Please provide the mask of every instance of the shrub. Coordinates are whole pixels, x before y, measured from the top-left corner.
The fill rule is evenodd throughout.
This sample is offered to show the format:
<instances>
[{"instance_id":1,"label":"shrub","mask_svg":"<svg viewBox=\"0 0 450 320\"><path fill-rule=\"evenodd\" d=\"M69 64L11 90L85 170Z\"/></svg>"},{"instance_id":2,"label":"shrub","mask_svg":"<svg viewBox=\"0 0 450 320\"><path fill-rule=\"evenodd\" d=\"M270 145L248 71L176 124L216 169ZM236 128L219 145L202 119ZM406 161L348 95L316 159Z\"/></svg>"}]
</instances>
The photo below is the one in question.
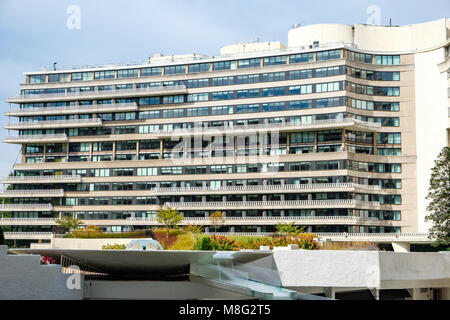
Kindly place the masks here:
<instances>
[{"instance_id":1,"label":"shrub","mask_svg":"<svg viewBox=\"0 0 450 320\"><path fill-rule=\"evenodd\" d=\"M194 250L200 250L209 251L213 250L212 247L211 238L208 236L203 236L205 237L200 237L196 242L194 246Z\"/></svg>"},{"instance_id":2,"label":"shrub","mask_svg":"<svg viewBox=\"0 0 450 320\"><path fill-rule=\"evenodd\" d=\"M187 225L183 227L183 229L185 232L192 233L204 233L204 226L200 225L191 224L187 224Z\"/></svg>"},{"instance_id":3,"label":"shrub","mask_svg":"<svg viewBox=\"0 0 450 320\"><path fill-rule=\"evenodd\" d=\"M185 234L179 235L176 241L173 245L168 248L168 250L193 250L195 243L195 239L193 234L192 233L189 233Z\"/></svg>"},{"instance_id":4,"label":"shrub","mask_svg":"<svg viewBox=\"0 0 450 320\"><path fill-rule=\"evenodd\" d=\"M126 245L124 244L107 244L102 246L102 250L124 250L126 249Z\"/></svg>"}]
</instances>

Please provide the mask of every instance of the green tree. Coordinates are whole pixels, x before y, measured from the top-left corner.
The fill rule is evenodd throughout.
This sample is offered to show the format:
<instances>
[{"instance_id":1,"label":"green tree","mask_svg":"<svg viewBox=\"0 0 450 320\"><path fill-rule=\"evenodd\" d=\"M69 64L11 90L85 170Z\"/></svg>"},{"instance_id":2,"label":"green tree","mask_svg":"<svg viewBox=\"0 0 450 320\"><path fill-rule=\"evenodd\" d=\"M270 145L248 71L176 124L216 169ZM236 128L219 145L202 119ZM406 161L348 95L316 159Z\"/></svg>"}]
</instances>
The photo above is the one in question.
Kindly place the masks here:
<instances>
[{"instance_id":1,"label":"green tree","mask_svg":"<svg viewBox=\"0 0 450 320\"><path fill-rule=\"evenodd\" d=\"M182 222L184 218L179 213L175 208L170 207L166 205L163 206L158 209L156 218L158 222L164 225L166 229L166 234L167 240L169 237L169 229L172 228Z\"/></svg>"},{"instance_id":2,"label":"green tree","mask_svg":"<svg viewBox=\"0 0 450 320\"><path fill-rule=\"evenodd\" d=\"M281 235L297 235L302 232L303 232L303 228L294 225L294 222L290 223L281 223L279 222L276 227L277 233Z\"/></svg>"},{"instance_id":3,"label":"green tree","mask_svg":"<svg viewBox=\"0 0 450 320\"><path fill-rule=\"evenodd\" d=\"M225 220L223 212L219 211L214 211L210 216L210 223L214 226L215 234L217 231L217 227L223 225L225 222Z\"/></svg>"},{"instance_id":4,"label":"green tree","mask_svg":"<svg viewBox=\"0 0 450 320\"><path fill-rule=\"evenodd\" d=\"M70 230L68 231L72 231L83 225L82 221L80 219L70 216L61 216L63 217L56 218L55 221L59 227L60 227Z\"/></svg>"},{"instance_id":5,"label":"green tree","mask_svg":"<svg viewBox=\"0 0 450 320\"><path fill-rule=\"evenodd\" d=\"M0 245L6 245L6 242L4 236L3 230L0 226Z\"/></svg>"},{"instance_id":6,"label":"green tree","mask_svg":"<svg viewBox=\"0 0 450 320\"><path fill-rule=\"evenodd\" d=\"M430 202L427 208L428 214L425 219L426 221L430 221L434 224L430 229L430 238L436 239L435 245L450 245L450 147L445 147L439 155L432 170L429 192L427 198Z\"/></svg>"}]
</instances>

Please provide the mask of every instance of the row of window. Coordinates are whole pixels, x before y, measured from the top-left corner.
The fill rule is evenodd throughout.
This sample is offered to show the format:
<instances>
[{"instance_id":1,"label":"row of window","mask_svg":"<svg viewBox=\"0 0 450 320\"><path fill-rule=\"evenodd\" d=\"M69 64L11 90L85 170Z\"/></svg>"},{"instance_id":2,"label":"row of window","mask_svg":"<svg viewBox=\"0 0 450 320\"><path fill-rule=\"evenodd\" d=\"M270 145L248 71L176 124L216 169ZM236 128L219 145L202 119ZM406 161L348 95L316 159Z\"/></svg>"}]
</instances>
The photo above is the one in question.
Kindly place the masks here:
<instances>
[{"instance_id":1,"label":"row of window","mask_svg":"<svg viewBox=\"0 0 450 320\"><path fill-rule=\"evenodd\" d=\"M222 61L209 63L200 63L185 65L177 65L161 67L156 67L138 68L88 72L61 73L48 75L48 82L88 81L95 80L115 79L117 74L117 79L130 78L135 78L139 76L140 69L140 77L156 76L160 76L164 73L166 75L203 72L229 70L267 66L288 64L288 56L274 56L272 57L256 58L227 61ZM375 64L382 65L400 65L400 55L375 55ZM336 50L320 51L316 53L316 61L322 61L341 58L341 49L334 49ZM303 53L299 54L294 54L289 56L289 64L314 62L314 53ZM352 60L369 64L373 63L373 55L347 51L347 56ZM29 75L29 83L46 83L46 74L39 75Z\"/></svg>"}]
</instances>

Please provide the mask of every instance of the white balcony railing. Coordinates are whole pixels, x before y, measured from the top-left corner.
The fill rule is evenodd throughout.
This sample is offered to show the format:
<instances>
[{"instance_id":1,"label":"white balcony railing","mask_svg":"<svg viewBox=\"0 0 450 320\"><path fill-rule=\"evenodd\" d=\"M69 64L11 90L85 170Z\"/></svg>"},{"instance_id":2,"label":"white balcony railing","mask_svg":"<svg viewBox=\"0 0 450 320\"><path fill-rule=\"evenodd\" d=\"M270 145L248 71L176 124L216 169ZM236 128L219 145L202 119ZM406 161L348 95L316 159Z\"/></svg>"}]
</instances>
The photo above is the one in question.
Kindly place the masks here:
<instances>
[{"instance_id":1,"label":"white balcony railing","mask_svg":"<svg viewBox=\"0 0 450 320\"><path fill-rule=\"evenodd\" d=\"M260 132L276 132L291 131L306 130L322 128L353 127L355 127L366 130L375 131L381 128L381 123L366 122L351 118L336 118L338 119L318 120L306 123L294 123L288 122L265 124L228 126L208 127L200 127L165 130L159 130L153 133L155 135L161 137L179 137L197 135L216 135L220 136L230 134L245 133L257 131Z\"/></svg>"},{"instance_id":2,"label":"white balcony railing","mask_svg":"<svg viewBox=\"0 0 450 320\"><path fill-rule=\"evenodd\" d=\"M35 189L33 190L8 190L0 191L0 197L53 197L60 197L64 195L64 190L62 189Z\"/></svg>"},{"instance_id":3,"label":"white balcony railing","mask_svg":"<svg viewBox=\"0 0 450 320\"><path fill-rule=\"evenodd\" d=\"M53 209L52 204L4 204L0 205L0 211L8 212L23 211L52 211Z\"/></svg>"},{"instance_id":4,"label":"white balcony railing","mask_svg":"<svg viewBox=\"0 0 450 320\"><path fill-rule=\"evenodd\" d=\"M62 128L85 127L97 127L102 126L102 122L101 118L94 118L90 119L80 119L58 120L34 121L27 121L15 123L10 123L5 125L4 128L10 130L29 129L52 128Z\"/></svg>"},{"instance_id":5,"label":"white balcony railing","mask_svg":"<svg viewBox=\"0 0 450 320\"><path fill-rule=\"evenodd\" d=\"M258 185L236 186L206 187L184 187L162 188L157 188L150 190L150 194L161 194L184 193L211 193L234 192L253 192L286 191L307 192L313 190L349 190L362 189L374 191L378 191L382 189L378 186L361 185L350 183L326 183L324 184L295 184L273 185Z\"/></svg>"},{"instance_id":6,"label":"white balcony railing","mask_svg":"<svg viewBox=\"0 0 450 320\"><path fill-rule=\"evenodd\" d=\"M367 202L350 199L341 199L339 200L298 200L276 201L233 201L211 202L182 202L166 203L168 206L180 209L197 208L216 208L218 209L226 207L234 207L241 208L239 207L264 208L311 208L313 209L317 207L337 208L360 207L379 207L379 202Z\"/></svg>"},{"instance_id":7,"label":"white balcony railing","mask_svg":"<svg viewBox=\"0 0 450 320\"><path fill-rule=\"evenodd\" d=\"M5 232L4 235L6 240L47 240L51 239L54 235L54 233L50 232Z\"/></svg>"},{"instance_id":8,"label":"white balcony railing","mask_svg":"<svg viewBox=\"0 0 450 320\"><path fill-rule=\"evenodd\" d=\"M97 104L82 106L56 107L35 108L31 108L12 110L5 112L5 116L21 116L44 115L53 115L74 114L97 113L109 112L122 111L129 111L138 110L138 107L136 103L127 103L119 104L116 103L112 104Z\"/></svg>"},{"instance_id":9,"label":"white balcony railing","mask_svg":"<svg viewBox=\"0 0 450 320\"><path fill-rule=\"evenodd\" d=\"M34 135L30 135L8 136L3 139L4 144L5 143L16 143L20 144L25 143L30 143L51 142L67 142L68 140L67 134L63 133L65 134L50 134Z\"/></svg>"},{"instance_id":10,"label":"white balcony railing","mask_svg":"<svg viewBox=\"0 0 450 320\"><path fill-rule=\"evenodd\" d=\"M129 97L137 95L147 95L162 94L162 95L178 93L187 93L186 86L182 85L176 85L172 86L159 86L143 88L120 89L87 91L81 92L71 92L47 94L37 94L25 95L11 96L7 98L7 102L16 103L46 100L62 100L66 99L81 100L93 98L99 99L105 97L120 97L124 96Z\"/></svg>"},{"instance_id":11,"label":"white balcony railing","mask_svg":"<svg viewBox=\"0 0 450 320\"><path fill-rule=\"evenodd\" d=\"M81 175L54 175L52 176L10 176L1 178L0 181L7 184L16 183L53 183L76 182L81 182Z\"/></svg>"}]
</instances>

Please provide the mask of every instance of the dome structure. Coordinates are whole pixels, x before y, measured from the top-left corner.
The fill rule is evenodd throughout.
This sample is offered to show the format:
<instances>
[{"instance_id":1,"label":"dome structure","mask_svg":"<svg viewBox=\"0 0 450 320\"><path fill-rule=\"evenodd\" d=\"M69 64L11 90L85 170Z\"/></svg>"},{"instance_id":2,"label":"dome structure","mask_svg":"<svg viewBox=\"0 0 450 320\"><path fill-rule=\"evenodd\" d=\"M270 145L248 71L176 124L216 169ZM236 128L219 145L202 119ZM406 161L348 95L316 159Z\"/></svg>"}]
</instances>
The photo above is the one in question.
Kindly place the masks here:
<instances>
[{"instance_id":1,"label":"dome structure","mask_svg":"<svg viewBox=\"0 0 450 320\"><path fill-rule=\"evenodd\" d=\"M144 250L142 251L151 250L164 250L160 243L158 241L151 239L135 239L130 241L126 247L126 250Z\"/></svg>"}]
</instances>

